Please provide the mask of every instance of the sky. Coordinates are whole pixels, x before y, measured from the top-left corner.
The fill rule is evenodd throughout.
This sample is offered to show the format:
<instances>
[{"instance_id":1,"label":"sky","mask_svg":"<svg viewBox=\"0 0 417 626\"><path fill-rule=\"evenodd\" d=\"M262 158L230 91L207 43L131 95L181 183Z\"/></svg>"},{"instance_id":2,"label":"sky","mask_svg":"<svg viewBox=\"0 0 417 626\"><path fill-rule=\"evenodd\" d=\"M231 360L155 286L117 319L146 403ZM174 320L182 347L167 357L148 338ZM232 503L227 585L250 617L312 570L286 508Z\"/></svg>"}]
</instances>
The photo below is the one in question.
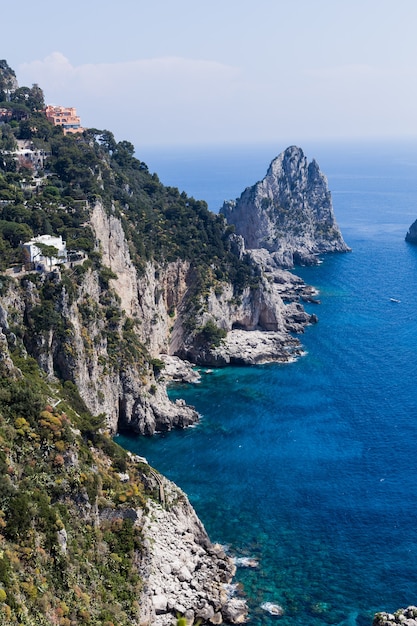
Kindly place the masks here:
<instances>
[{"instance_id":1,"label":"sky","mask_svg":"<svg viewBox=\"0 0 417 626\"><path fill-rule=\"evenodd\" d=\"M15 71L20 86L41 85L47 103L76 107L83 126L111 130L118 141L126 139L136 146L160 146L256 143L275 141L292 143L313 140L417 138L417 0L126 0L74 0L56 5L46 0L20 0L18 10L8 1L1 9L1 54Z\"/></svg>"}]
</instances>

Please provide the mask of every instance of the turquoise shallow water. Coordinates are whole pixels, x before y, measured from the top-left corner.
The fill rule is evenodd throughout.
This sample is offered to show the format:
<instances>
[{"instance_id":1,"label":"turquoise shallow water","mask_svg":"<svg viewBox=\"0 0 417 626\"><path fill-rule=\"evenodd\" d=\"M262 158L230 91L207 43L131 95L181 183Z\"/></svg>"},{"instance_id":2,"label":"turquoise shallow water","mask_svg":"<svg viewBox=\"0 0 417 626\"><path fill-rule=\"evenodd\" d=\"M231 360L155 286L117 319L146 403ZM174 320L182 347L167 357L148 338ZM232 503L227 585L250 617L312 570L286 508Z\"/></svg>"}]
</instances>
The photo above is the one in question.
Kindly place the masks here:
<instances>
[{"instance_id":1,"label":"turquoise shallow water","mask_svg":"<svg viewBox=\"0 0 417 626\"><path fill-rule=\"evenodd\" d=\"M257 557L258 569L238 569L237 580L243 584L251 609L251 624L267 625L277 621L259 608L265 600L282 604L286 613L278 622L284 626L339 624L355 626L371 625L373 612L417 603L417 395L414 388L417 370L417 249L404 243L405 231L417 215L417 170L411 150L396 156L379 152L376 162L361 152L362 168L346 153L328 151L322 158L328 163L328 174L338 220L353 251L349 254L327 256L319 267L297 269L297 273L320 290L321 304L310 308L319 315L319 325L308 328L302 340L308 354L293 364L219 370L203 375L200 385L174 387L172 397L182 397L201 411L202 419L198 427L149 439L120 436L119 443L147 457L150 463L176 482L186 491L213 540L228 545L232 555Z\"/></svg>"}]
</instances>

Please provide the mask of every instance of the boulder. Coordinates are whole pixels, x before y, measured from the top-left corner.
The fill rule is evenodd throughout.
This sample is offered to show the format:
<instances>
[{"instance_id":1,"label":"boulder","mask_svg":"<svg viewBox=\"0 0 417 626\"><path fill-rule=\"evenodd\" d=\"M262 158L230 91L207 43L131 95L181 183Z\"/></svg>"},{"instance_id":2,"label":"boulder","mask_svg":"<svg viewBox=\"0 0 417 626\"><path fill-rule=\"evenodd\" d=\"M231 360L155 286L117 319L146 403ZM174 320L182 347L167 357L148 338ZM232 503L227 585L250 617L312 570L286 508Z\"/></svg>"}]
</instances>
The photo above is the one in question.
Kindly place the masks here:
<instances>
[{"instance_id":1,"label":"boulder","mask_svg":"<svg viewBox=\"0 0 417 626\"><path fill-rule=\"evenodd\" d=\"M160 595L156 595L152 596L152 601L154 609L156 614L166 613L168 601L165 595L159 594Z\"/></svg>"},{"instance_id":2,"label":"boulder","mask_svg":"<svg viewBox=\"0 0 417 626\"><path fill-rule=\"evenodd\" d=\"M246 602L242 599L233 597L225 605L222 610L222 614L225 621L234 624L241 624L247 622L247 609Z\"/></svg>"}]
</instances>

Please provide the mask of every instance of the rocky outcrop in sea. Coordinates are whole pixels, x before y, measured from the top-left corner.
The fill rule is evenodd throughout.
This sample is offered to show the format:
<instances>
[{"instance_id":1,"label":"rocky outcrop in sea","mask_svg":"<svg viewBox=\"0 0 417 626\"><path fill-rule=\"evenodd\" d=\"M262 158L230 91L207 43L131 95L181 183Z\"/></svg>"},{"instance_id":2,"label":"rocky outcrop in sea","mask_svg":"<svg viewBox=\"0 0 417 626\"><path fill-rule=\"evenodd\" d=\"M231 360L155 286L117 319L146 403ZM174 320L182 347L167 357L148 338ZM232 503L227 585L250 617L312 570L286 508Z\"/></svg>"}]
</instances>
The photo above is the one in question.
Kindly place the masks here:
<instances>
[{"instance_id":1,"label":"rocky outcrop in sea","mask_svg":"<svg viewBox=\"0 0 417 626\"><path fill-rule=\"evenodd\" d=\"M410 227L406 235L405 240L410 243L415 244L417 244L417 219Z\"/></svg>"},{"instance_id":2,"label":"rocky outcrop in sea","mask_svg":"<svg viewBox=\"0 0 417 626\"><path fill-rule=\"evenodd\" d=\"M305 284L303 280L290 272L279 267L271 255L266 250L251 250L250 255L261 271L257 286L245 288L239 298L234 298L232 285L225 285L221 293L212 291L206 298L206 309L201 318L202 325L209 320L214 320L216 325L226 331L226 336L218 346L200 344L191 338L185 338L179 354L197 364L212 367L223 367L230 364L241 365L252 365L271 362L289 362L299 357L303 352L302 344L297 336L303 333L306 326L317 323L318 319L316 315L307 313L304 309L303 302L318 303L316 290Z\"/></svg>"},{"instance_id":3,"label":"rocky outcrop in sea","mask_svg":"<svg viewBox=\"0 0 417 626\"><path fill-rule=\"evenodd\" d=\"M224 202L221 212L229 223L235 226L237 234L241 234L248 249L264 248L270 252L277 263L282 267L290 268L297 264L316 264L318 260L317 255L329 252L347 252L349 248L344 241L335 219L330 192L326 179L315 160L309 163L302 150L295 146L288 148L272 161L264 179L245 190L237 200Z\"/></svg>"}]
</instances>

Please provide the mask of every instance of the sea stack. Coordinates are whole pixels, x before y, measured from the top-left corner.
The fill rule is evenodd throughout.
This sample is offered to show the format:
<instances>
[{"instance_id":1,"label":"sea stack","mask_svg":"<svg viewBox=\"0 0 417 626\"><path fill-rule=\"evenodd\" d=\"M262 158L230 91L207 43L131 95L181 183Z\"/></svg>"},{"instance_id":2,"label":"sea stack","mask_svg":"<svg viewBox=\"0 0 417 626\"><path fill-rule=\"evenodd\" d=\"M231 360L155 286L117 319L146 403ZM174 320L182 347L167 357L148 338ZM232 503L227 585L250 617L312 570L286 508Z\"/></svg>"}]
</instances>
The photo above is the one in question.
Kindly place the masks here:
<instances>
[{"instance_id":1,"label":"sea stack","mask_svg":"<svg viewBox=\"0 0 417 626\"><path fill-rule=\"evenodd\" d=\"M349 248L344 241L335 219L331 197L326 178L320 170L315 159L309 163L300 147L293 146L288 148L272 161L264 179L245 190L237 200L225 202L220 212L224 215L229 223L235 225L236 233L242 236L248 249L264 248L270 252L281 267L290 268L297 264L311 265L318 262L317 255L329 252L347 252Z\"/></svg>"},{"instance_id":2,"label":"sea stack","mask_svg":"<svg viewBox=\"0 0 417 626\"><path fill-rule=\"evenodd\" d=\"M413 244L417 244L417 220L410 226L405 238L406 241Z\"/></svg>"}]
</instances>

